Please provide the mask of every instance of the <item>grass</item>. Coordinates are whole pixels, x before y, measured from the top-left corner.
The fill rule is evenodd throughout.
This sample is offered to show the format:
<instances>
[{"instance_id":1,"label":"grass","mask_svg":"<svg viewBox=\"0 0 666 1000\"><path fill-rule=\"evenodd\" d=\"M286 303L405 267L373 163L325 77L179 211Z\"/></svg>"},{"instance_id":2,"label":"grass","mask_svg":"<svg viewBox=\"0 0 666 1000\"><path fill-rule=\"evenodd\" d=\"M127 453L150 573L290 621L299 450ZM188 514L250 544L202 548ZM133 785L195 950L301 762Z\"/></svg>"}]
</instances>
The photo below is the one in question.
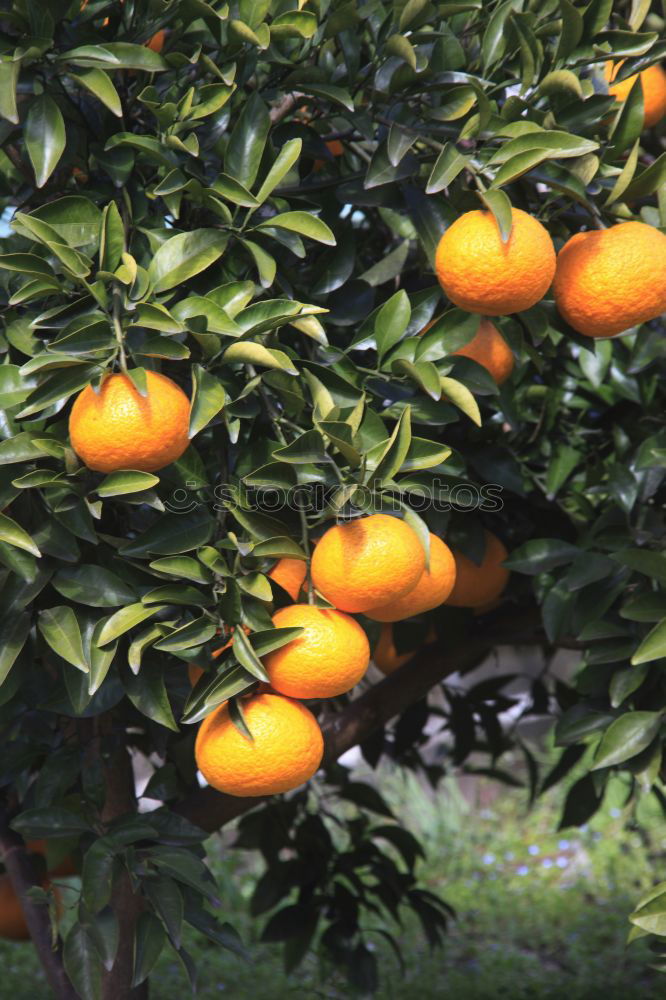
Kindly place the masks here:
<instances>
[{"instance_id":1,"label":"grass","mask_svg":"<svg viewBox=\"0 0 666 1000\"><path fill-rule=\"evenodd\" d=\"M661 833L662 813L649 798L642 807L640 831L629 824L622 805L626 790L619 778L611 784L600 812L585 829L555 833L562 794L551 796L528 812L523 790L503 788L495 798L492 785L481 782L475 787L485 802L467 802L454 781L444 782L436 795L426 791L412 774L384 770L380 776L382 790L398 814L423 841L428 856L420 871L422 884L443 896L459 913L442 950L429 952L417 927L410 920L397 933L407 958L405 977L401 978L395 959L378 938L376 945L383 977L379 1000L433 1000L448 997L464 1000L655 1000L664 996L666 981L649 968L650 952L641 940L626 950L627 918L638 895L655 881L655 859L666 846ZM311 956L291 978L283 974L280 949L257 942L260 927L249 919L246 904L262 866L252 854L227 850L219 836L209 842L209 857L220 882L226 917L238 928L252 953L249 964L192 933L185 942L198 968L201 999L225 997L271 1000L284 997L341 999L350 995L344 981L319 982L317 961ZM0 948L3 988L1 995L17 1000L32 1000L48 996L30 946L1 943ZM152 979L152 996L161 1000L182 1000L188 993L184 975L171 955L163 955Z\"/></svg>"}]
</instances>

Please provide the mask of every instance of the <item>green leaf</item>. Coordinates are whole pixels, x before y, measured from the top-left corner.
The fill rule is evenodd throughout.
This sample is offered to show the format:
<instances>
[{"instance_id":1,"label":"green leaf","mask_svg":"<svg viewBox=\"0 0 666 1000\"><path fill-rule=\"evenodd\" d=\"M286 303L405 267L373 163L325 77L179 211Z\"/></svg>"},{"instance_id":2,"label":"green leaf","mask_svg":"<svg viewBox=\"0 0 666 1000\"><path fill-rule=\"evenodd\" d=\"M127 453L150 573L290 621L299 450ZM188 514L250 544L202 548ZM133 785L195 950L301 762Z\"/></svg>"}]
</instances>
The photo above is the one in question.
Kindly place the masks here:
<instances>
[{"instance_id":1,"label":"green leaf","mask_svg":"<svg viewBox=\"0 0 666 1000\"><path fill-rule=\"evenodd\" d=\"M24 131L25 144L34 170L37 187L43 187L55 169L65 149L66 143L66 133L64 120L61 112L54 99L44 94L32 100L26 120Z\"/></svg>"},{"instance_id":2,"label":"green leaf","mask_svg":"<svg viewBox=\"0 0 666 1000\"><path fill-rule=\"evenodd\" d=\"M143 70L147 72L160 72L169 68L167 61L159 54L146 46L127 42L107 42L103 45L84 45L60 54L59 59L70 64L85 67L97 67L109 70L122 69Z\"/></svg>"},{"instance_id":3,"label":"green leaf","mask_svg":"<svg viewBox=\"0 0 666 1000\"><path fill-rule=\"evenodd\" d=\"M314 13L298 9L287 11L274 17L270 25L271 36L284 37L300 37L306 39L311 39L317 29L317 19Z\"/></svg>"},{"instance_id":4,"label":"green leaf","mask_svg":"<svg viewBox=\"0 0 666 1000\"><path fill-rule=\"evenodd\" d=\"M225 172L250 190L258 174L270 126L270 121L267 109L258 92L254 91L247 101L243 104L241 113L232 131L226 151L224 162Z\"/></svg>"},{"instance_id":5,"label":"green leaf","mask_svg":"<svg viewBox=\"0 0 666 1000\"><path fill-rule=\"evenodd\" d=\"M47 261L35 254L29 253L11 253L7 254L0 254L0 269L19 272L25 275L34 275L51 279L54 279L54 273Z\"/></svg>"},{"instance_id":6,"label":"green leaf","mask_svg":"<svg viewBox=\"0 0 666 1000\"><path fill-rule=\"evenodd\" d=\"M269 557L280 558L284 557L300 559L305 561L306 557L304 552L300 545L287 536L276 536L276 537L263 540L256 543L253 548L252 555L259 557Z\"/></svg>"},{"instance_id":7,"label":"green leaf","mask_svg":"<svg viewBox=\"0 0 666 1000\"><path fill-rule=\"evenodd\" d=\"M621 104L614 123L610 133L611 142L608 147L606 157L610 159L615 159L639 138L643 130L644 124L644 98L641 77L638 75L626 98Z\"/></svg>"},{"instance_id":8,"label":"green leaf","mask_svg":"<svg viewBox=\"0 0 666 1000\"><path fill-rule=\"evenodd\" d=\"M16 93L20 66L20 60L9 58L0 61L0 116L13 124L19 124Z\"/></svg>"},{"instance_id":9,"label":"green leaf","mask_svg":"<svg viewBox=\"0 0 666 1000\"><path fill-rule=\"evenodd\" d=\"M390 437L369 472L367 478L367 483L378 482L384 483L393 479L402 466L408 453L411 440L411 414L410 407L406 405Z\"/></svg>"},{"instance_id":10,"label":"green leaf","mask_svg":"<svg viewBox=\"0 0 666 1000\"><path fill-rule=\"evenodd\" d=\"M487 209L491 211L496 221L502 242L507 243L510 239L512 228L512 207L509 199L505 192L492 190L488 190L480 193L480 197Z\"/></svg>"},{"instance_id":11,"label":"green leaf","mask_svg":"<svg viewBox=\"0 0 666 1000\"><path fill-rule=\"evenodd\" d=\"M412 436L408 452L399 471L405 473L432 468L446 461L451 456L451 449L437 442L418 437Z\"/></svg>"},{"instance_id":12,"label":"green leaf","mask_svg":"<svg viewBox=\"0 0 666 1000\"><path fill-rule=\"evenodd\" d=\"M63 952L63 963L66 972L81 1000L100 1000L102 987L102 963L89 931L79 923L75 923L70 930L65 941Z\"/></svg>"},{"instance_id":13,"label":"green leaf","mask_svg":"<svg viewBox=\"0 0 666 1000\"><path fill-rule=\"evenodd\" d=\"M301 211L288 211L274 216L261 222L257 228L268 227L280 228L295 232L327 245L332 246L336 245L336 240L332 231L320 218L307 212Z\"/></svg>"},{"instance_id":14,"label":"green leaf","mask_svg":"<svg viewBox=\"0 0 666 1000\"><path fill-rule=\"evenodd\" d=\"M271 286L275 278L276 272L276 264L275 259L256 243L246 239L241 240L243 245L250 253L257 267L259 275L260 282L263 288L267 288Z\"/></svg>"},{"instance_id":15,"label":"green leaf","mask_svg":"<svg viewBox=\"0 0 666 1000\"><path fill-rule=\"evenodd\" d=\"M44 382L28 396L27 403L18 415L20 420L39 412L54 403L58 403L67 399L86 387L99 370L91 365L79 365L74 368L68 368L55 372Z\"/></svg>"},{"instance_id":16,"label":"green leaf","mask_svg":"<svg viewBox=\"0 0 666 1000\"><path fill-rule=\"evenodd\" d=\"M537 148L514 156L504 162L495 175L492 184L492 189L499 189L504 185L512 182L549 158L550 154L545 149Z\"/></svg>"},{"instance_id":17,"label":"green leaf","mask_svg":"<svg viewBox=\"0 0 666 1000\"><path fill-rule=\"evenodd\" d=\"M504 163L518 154L531 153L536 150L543 150L551 158L558 159L584 156L598 149L599 143L561 130L531 132L518 136L505 143L494 153L489 162L492 165Z\"/></svg>"},{"instance_id":18,"label":"green leaf","mask_svg":"<svg viewBox=\"0 0 666 1000\"><path fill-rule=\"evenodd\" d=\"M307 464L328 461L328 457L321 434L314 428L303 433L288 445L274 450L273 456L276 461L300 464Z\"/></svg>"},{"instance_id":19,"label":"green leaf","mask_svg":"<svg viewBox=\"0 0 666 1000\"><path fill-rule=\"evenodd\" d=\"M125 236L123 223L116 202L111 202L104 207L100 236L99 256L100 260L100 269L112 272L117 268L120 263L122 255L125 249Z\"/></svg>"},{"instance_id":20,"label":"green leaf","mask_svg":"<svg viewBox=\"0 0 666 1000\"><path fill-rule=\"evenodd\" d=\"M166 876L162 876L157 879L146 880L144 884L144 890L156 912L164 924L176 947L180 947L184 909L182 893L175 881Z\"/></svg>"},{"instance_id":21,"label":"green leaf","mask_svg":"<svg viewBox=\"0 0 666 1000\"><path fill-rule=\"evenodd\" d=\"M623 193L627 202L650 195L659 189L666 181L666 152L664 152L639 174L633 178Z\"/></svg>"},{"instance_id":22,"label":"green leaf","mask_svg":"<svg viewBox=\"0 0 666 1000\"><path fill-rule=\"evenodd\" d=\"M634 548L627 548L612 553L611 558L619 563L661 583L666 585L666 556L663 552Z\"/></svg>"},{"instance_id":23,"label":"green leaf","mask_svg":"<svg viewBox=\"0 0 666 1000\"><path fill-rule=\"evenodd\" d=\"M28 217L32 220L37 219L49 226L54 238L72 248L88 247L96 252L99 242L102 214L97 206L89 199L79 196L70 195L56 199L34 209Z\"/></svg>"},{"instance_id":24,"label":"green leaf","mask_svg":"<svg viewBox=\"0 0 666 1000\"><path fill-rule=\"evenodd\" d=\"M402 337L408 327L411 316L411 307L409 299L405 291L401 289L383 304L377 313L374 323L374 336L380 361L385 355Z\"/></svg>"},{"instance_id":25,"label":"green leaf","mask_svg":"<svg viewBox=\"0 0 666 1000\"><path fill-rule=\"evenodd\" d=\"M2 685L26 642L31 630L31 619L29 613L23 613L0 620L0 685Z\"/></svg>"},{"instance_id":26,"label":"green leaf","mask_svg":"<svg viewBox=\"0 0 666 1000\"><path fill-rule=\"evenodd\" d=\"M453 143L446 143L439 154L430 174L426 188L426 194L434 194L446 188L452 183L465 167L468 162L468 158L457 150Z\"/></svg>"},{"instance_id":27,"label":"green leaf","mask_svg":"<svg viewBox=\"0 0 666 1000\"><path fill-rule=\"evenodd\" d=\"M634 175L638 161L639 149L639 139L637 139L611 191L606 200L605 205L610 205L619 200L622 196L629 185Z\"/></svg>"},{"instance_id":28,"label":"green leaf","mask_svg":"<svg viewBox=\"0 0 666 1000\"><path fill-rule=\"evenodd\" d=\"M136 592L113 572L101 566L93 565L78 565L74 567L64 567L57 571L52 579L52 585L61 595L74 602L94 607L116 607L120 605L130 604L136 600Z\"/></svg>"},{"instance_id":29,"label":"green leaf","mask_svg":"<svg viewBox=\"0 0 666 1000\"><path fill-rule=\"evenodd\" d=\"M665 618L653 628L644 639L632 657L631 661L632 665L637 665L650 662L654 660L666 657L666 618Z\"/></svg>"},{"instance_id":30,"label":"green leaf","mask_svg":"<svg viewBox=\"0 0 666 1000\"><path fill-rule=\"evenodd\" d=\"M210 537L214 523L207 509L196 504L191 513L180 513L163 515L151 527L135 538L125 543L120 550L123 555L135 556L148 552L158 555L178 555L206 544Z\"/></svg>"},{"instance_id":31,"label":"green leaf","mask_svg":"<svg viewBox=\"0 0 666 1000\"><path fill-rule=\"evenodd\" d=\"M206 584L211 582L212 577L209 571L201 565L199 561L189 556L172 556L155 560L150 563L150 568L160 573L181 577L194 582Z\"/></svg>"},{"instance_id":32,"label":"green leaf","mask_svg":"<svg viewBox=\"0 0 666 1000\"><path fill-rule=\"evenodd\" d=\"M207 618L203 616L174 630L154 643L154 648L162 651L177 652L203 645L216 635L216 626Z\"/></svg>"},{"instance_id":33,"label":"green leaf","mask_svg":"<svg viewBox=\"0 0 666 1000\"><path fill-rule=\"evenodd\" d=\"M284 371L292 375L297 375L298 371L290 357L282 351L267 348L260 344L250 341L237 341L224 351L223 360L228 364L245 363Z\"/></svg>"},{"instance_id":34,"label":"green leaf","mask_svg":"<svg viewBox=\"0 0 666 1000\"><path fill-rule=\"evenodd\" d=\"M486 74L492 65L501 58L506 48L506 23L509 16L514 10L519 10L522 5L521 0L508 0L497 6L488 20L482 41L481 50L483 70Z\"/></svg>"},{"instance_id":35,"label":"green leaf","mask_svg":"<svg viewBox=\"0 0 666 1000\"><path fill-rule=\"evenodd\" d=\"M85 625L83 632L84 650L86 657L90 663L90 671L88 677L88 695L92 697L100 688L107 675L116 653L117 647L117 642L108 645L102 650L98 644L99 635L103 626L103 620L96 622L91 618Z\"/></svg>"},{"instance_id":36,"label":"green leaf","mask_svg":"<svg viewBox=\"0 0 666 1000\"><path fill-rule=\"evenodd\" d=\"M147 979L159 958L167 939L165 930L159 919L152 912L144 912L139 915L136 927L134 947L134 969L131 987L135 988Z\"/></svg>"},{"instance_id":37,"label":"green leaf","mask_svg":"<svg viewBox=\"0 0 666 1000\"><path fill-rule=\"evenodd\" d=\"M40 838L69 838L90 832L90 826L80 815L66 808L51 804L47 807L30 808L22 811L11 823L11 827L27 839Z\"/></svg>"},{"instance_id":38,"label":"green leaf","mask_svg":"<svg viewBox=\"0 0 666 1000\"><path fill-rule=\"evenodd\" d=\"M138 602L122 608L105 620L97 639L97 645L101 647L108 644L134 627L164 610L166 606L160 606L146 607L143 603Z\"/></svg>"},{"instance_id":39,"label":"green leaf","mask_svg":"<svg viewBox=\"0 0 666 1000\"><path fill-rule=\"evenodd\" d=\"M220 676L216 674L209 679L202 678L195 687L187 700L181 722L188 725L197 723L207 716L217 707L229 698L246 691L256 684L256 678L238 664L234 664Z\"/></svg>"},{"instance_id":40,"label":"green leaf","mask_svg":"<svg viewBox=\"0 0 666 1000\"><path fill-rule=\"evenodd\" d=\"M96 489L97 495L103 498L126 495L147 490L155 486L160 482L159 478L151 473L136 471L119 471L108 474Z\"/></svg>"},{"instance_id":41,"label":"green leaf","mask_svg":"<svg viewBox=\"0 0 666 1000\"><path fill-rule=\"evenodd\" d=\"M298 160L302 149L302 141L299 137L287 141L282 147L276 159L262 183L256 196L257 203L262 205Z\"/></svg>"},{"instance_id":42,"label":"green leaf","mask_svg":"<svg viewBox=\"0 0 666 1000\"><path fill-rule=\"evenodd\" d=\"M260 204L257 200L244 185L234 178L226 174L222 173L217 175L212 185L212 189L234 204L246 207L256 208Z\"/></svg>"},{"instance_id":43,"label":"green leaf","mask_svg":"<svg viewBox=\"0 0 666 1000\"><path fill-rule=\"evenodd\" d=\"M149 663L135 675L128 668L122 672L122 683L128 697L136 709L148 718L170 730L178 732L178 727L175 721L167 692L163 673L155 663Z\"/></svg>"},{"instance_id":44,"label":"green leaf","mask_svg":"<svg viewBox=\"0 0 666 1000\"><path fill-rule=\"evenodd\" d=\"M385 44L385 48L387 52L403 60L412 70L416 71L417 65L417 59L415 50L408 38L405 35L395 34L388 38Z\"/></svg>"},{"instance_id":45,"label":"green leaf","mask_svg":"<svg viewBox=\"0 0 666 1000\"><path fill-rule=\"evenodd\" d=\"M35 214L28 216L22 213L16 213L12 221L12 227L23 235L27 235L43 243L75 277L86 277L90 272L92 265L92 260L86 255L70 247L61 241L60 235L52 226L38 218Z\"/></svg>"},{"instance_id":46,"label":"green leaf","mask_svg":"<svg viewBox=\"0 0 666 1000\"><path fill-rule=\"evenodd\" d=\"M439 371L432 362L422 361L414 363L406 359L396 359L391 366L393 372L406 375L410 378L432 398L436 400L440 399L442 393Z\"/></svg>"},{"instance_id":47,"label":"green leaf","mask_svg":"<svg viewBox=\"0 0 666 1000\"><path fill-rule=\"evenodd\" d=\"M481 416L477 402L470 390L462 383L445 375L440 377L442 389L444 396L470 418L477 426L481 426Z\"/></svg>"},{"instance_id":48,"label":"green leaf","mask_svg":"<svg viewBox=\"0 0 666 1000\"><path fill-rule=\"evenodd\" d=\"M580 80L576 74L570 70L562 69L550 72L540 81L538 90L540 94L549 94L561 92L572 94L578 97L582 100L584 96Z\"/></svg>"},{"instance_id":49,"label":"green leaf","mask_svg":"<svg viewBox=\"0 0 666 1000\"><path fill-rule=\"evenodd\" d=\"M35 544L29 534L11 518L4 514L0 514L0 540L26 551L39 558L41 554L40 550Z\"/></svg>"},{"instance_id":50,"label":"green leaf","mask_svg":"<svg viewBox=\"0 0 666 1000\"><path fill-rule=\"evenodd\" d=\"M658 712L637 711L626 713L615 720L605 732L597 749L591 770L618 765L636 756L648 747L661 728L662 714Z\"/></svg>"},{"instance_id":51,"label":"green leaf","mask_svg":"<svg viewBox=\"0 0 666 1000\"><path fill-rule=\"evenodd\" d=\"M557 63L565 60L578 45L582 37L584 25L582 13L568 0L559 0L559 4L562 18L562 27L554 61Z\"/></svg>"},{"instance_id":52,"label":"green leaf","mask_svg":"<svg viewBox=\"0 0 666 1000\"><path fill-rule=\"evenodd\" d=\"M70 74L72 79L95 96L117 117L122 117L123 111L119 95L113 83L107 73L98 68L91 68L79 74Z\"/></svg>"},{"instance_id":53,"label":"green leaf","mask_svg":"<svg viewBox=\"0 0 666 1000\"><path fill-rule=\"evenodd\" d=\"M205 369L199 365L194 365L192 369L193 391L190 414L189 436L190 440L205 427L224 407L226 400L226 394L222 383Z\"/></svg>"},{"instance_id":54,"label":"green leaf","mask_svg":"<svg viewBox=\"0 0 666 1000\"><path fill-rule=\"evenodd\" d=\"M531 539L512 551L509 557L504 563L510 570L529 575L536 575L549 572L553 569L563 565L568 565L581 555L581 550L576 546L563 540L555 538Z\"/></svg>"},{"instance_id":55,"label":"green leaf","mask_svg":"<svg viewBox=\"0 0 666 1000\"><path fill-rule=\"evenodd\" d=\"M197 229L190 232L178 234L166 240L158 249L152 259L148 268L149 279L156 293L163 292L182 284L190 278L205 270L223 254L228 242L228 236L219 230L211 229Z\"/></svg>"},{"instance_id":56,"label":"green leaf","mask_svg":"<svg viewBox=\"0 0 666 1000\"><path fill-rule=\"evenodd\" d=\"M89 664L85 659L82 642L82 637L74 611L69 606L59 606L54 608L41 611L38 618L38 627L48 645L60 656L69 663L86 674L89 670Z\"/></svg>"},{"instance_id":57,"label":"green leaf","mask_svg":"<svg viewBox=\"0 0 666 1000\"><path fill-rule=\"evenodd\" d=\"M354 100L348 91L341 87L327 84L313 83L304 81L299 83L299 89L305 93L324 98L332 102L340 105L352 112L355 110Z\"/></svg>"}]
</instances>

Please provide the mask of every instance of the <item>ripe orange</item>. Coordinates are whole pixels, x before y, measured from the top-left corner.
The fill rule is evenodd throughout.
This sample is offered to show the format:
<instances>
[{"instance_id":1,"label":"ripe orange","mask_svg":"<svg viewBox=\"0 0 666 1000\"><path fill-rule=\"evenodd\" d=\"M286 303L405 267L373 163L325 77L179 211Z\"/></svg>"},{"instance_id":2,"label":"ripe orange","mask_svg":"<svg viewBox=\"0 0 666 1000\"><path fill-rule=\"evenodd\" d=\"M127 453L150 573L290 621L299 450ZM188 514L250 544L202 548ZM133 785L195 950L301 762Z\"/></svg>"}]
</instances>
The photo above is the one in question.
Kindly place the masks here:
<instances>
[{"instance_id":1,"label":"ripe orange","mask_svg":"<svg viewBox=\"0 0 666 1000\"><path fill-rule=\"evenodd\" d=\"M297 698L329 698L345 693L359 682L367 670L370 656L369 643L364 631L355 619L340 611L315 607L308 604L294 604L278 610L272 618L275 627L302 627L304 631L301 635L285 645L267 654L263 660L273 689L282 694Z\"/></svg>"},{"instance_id":2,"label":"ripe orange","mask_svg":"<svg viewBox=\"0 0 666 1000\"><path fill-rule=\"evenodd\" d=\"M303 560L285 557L278 560L274 567L267 574L269 578L273 580L289 594L293 601L297 601L306 576L306 564Z\"/></svg>"},{"instance_id":3,"label":"ripe orange","mask_svg":"<svg viewBox=\"0 0 666 1000\"><path fill-rule=\"evenodd\" d=\"M144 45L157 53L161 53L164 46L166 35L166 31L163 28L154 34Z\"/></svg>"},{"instance_id":4,"label":"ripe orange","mask_svg":"<svg viewBox=\"0 0 666 1000\"><path fill-rule=\"evenodd\" d=\"M416 584L411 590L386 605L371 609L366 613L371 619L383 622L394 622L425 612L442 604L450 594L454 586L456 577L456 565L454 557L448 546L438 537L430 532L430 570L424 568Z\"/></svg>"},{"instance_id":5,"label":"ripe orange","mask_svg":"<svg viewBox=\"0 0 666 1000\"><path fill-rule=\"evenodd\" d=\"M446 604L459 607L481 608L495 601L506 587L509 577L509 571L500 564L509 556L504 544L491 532L485 531L486 546L481 564L477 564L460 552L455 552L456 572L456 582Z\"/></svg>"},{"instance_id":6,"label":"ripe orange","mask_svg":"<svg viewBox=\"0 0 666 1000\"><path fill-rule=\"evenodd\" d=\"M455 355L468 357L484 367L499 386L506 381L513 371L515 360L513 352L495 325L485 318L480 321L477 332L472 340L454 352Z\"/></svg>"},{"instance_id":7,"label":"ripe orange","mask_svg":"<svg viewBox=\"0 0 666 1000\"><path fill-rule=\"evenodd\" d=\"M378 669L387 676L394 672L414 657L418 649L414 649L403 653L398 653L394 639L393 623L383 623L381 629L379 639L372 654L374 662ZM431 626L427 634L424 644L434 643L437 638L436 630Z\"/></svg>"},{"instance_id":8,"label":"ripe orange","mask_svg":"<svg viewBox=\"0 0 666 1000\"><path fill-rule=\"evenodd\" d=\"M25 941L30 939L30 933L27 926L19 898L15 891L7 874L0 874L0 938L16 941ZM54 891L57 908L61 910L61 897L56 887ZM49 888L49 882L43 882L43 888Z\"/></svg>"},{"instance_id":9,"label":"ripe orange","mask_svg":"<svg viewBox=\"0 0 666 1000\"><path fill-rule=\"evenodd\" d=\"M415 654L416 650L398 653L394 639L392 623L383 623L381 629L378 641L372 654L374 663L381 672L388 675L394 672L411 659Z\"/></svg>"},{"instance_id":10,"label":"ripe orange","mask_svg":"<svg viewBox=\"0 0 666 1000\"><path fill-rule=\"evenodd\" d=\"M73 856L69 855L48 869L48 875L56 877L65 877L78 874L80 870L80 866ZM34 840L26 842L26 848L29 852L41 855L46 858L48 851L48 841L41 839L39 840Z\"/></svg>"},{"instance_id":11,"label":"ripe orange","mask_svg":"<svg viewBox=\"0 0 666 1000\"><path fill-rule=\"evenodd\" d=\"M189 446L189 398L170 378L155 372L147 371L147 396L143 398L127 376L120 374L108 375L97 394L90 385L78 395L72 407L69 422L70 439L73 449L87 466L96 471L107 473L122 469L154 472L177 460Z\"/></svg>"},{"instance_id":12,"label":"ripe orange","mask_svg":"<svg viewBox=\"0 0 666 1000\"><path fill-rule=\"evenodd\" d=\"M654 318L666 310L666 235L647 223L632 221L613 226L608 229L578 233L570 238L558 254L554 291L557 308L565 320L580 333L594 337L607 337Z\"/></svg>"},{"instance_id":13,"label":"ripe orange","mask_svg":"<svg viewBox=\"0 0 666 1000\"><path fill-rule=\"evenodd\" d=\"M203 668L194 663L190 663L188 666L188 678L191 686L194 687L205 672Z\"/></svg>"},{"instance_id":14,"label":"ripe orange","mask_svg":"<svg viewBox=\"0 0 666 1000\"><path fill-rule=\"evenodd\" d=\"M539 221L520 209L512 208L512 232L507 243L502 242L496 221L490 212L481 210L469 211L458 218L443 234L436 249L435 268L440 284L451 302L467 311L488 315L502 315L528 309L543 297L551 284L555 269L555 251L549 234Z\"/></svg>"},{"instance_id":15,"label":"ripe orange","mask_svg":"<svg viewBox=\"0 0 666 1000\"><path fill-rule=\"evenodd\" d=\"M30 935L19 899L7 874L1 874L0 879L0 938L17 941L30 940Z\"/></svg>"},{"instance_id":16,"label":"ripe orange","mask_svg":"<svg viewBox=\"0 0 666 1000\"><path fill-rule=\"evenodd\" d=\"M278 794L295 788L310 779L319 767L323 753L323 737L317 721L309 710L299 702L275 694L257 694L242 702L243 713L253 739L249 739L232 723L226 702L202 721L196 740L195 751L197 766L210 785L219 791L242 797Z\"/></svg>"},{"instance_id":17,"label":"ripe orange","mask_svg":"<svg viewBox=\"0 0 666 1000\"><path fill-rule=\"evenodd\" d=\"M405 522L386 514L376 514L332 527L321 537L314 551L311 566L312 580L316 589L338 609L349 612L360 612L389 603L414 587L424 568L425 556L417 535Z\"/></svg>"},{"instance_id":18,"label":"ripe orange","mask_svg":"<svg viewBox=\"0 0 666 1000\"><path fill-rule=\"evenodd\" d=\"M617 83L612 83L624 61L614 64L609 60L604 66L604 76L609 85L608 91L617 101L622 102L626 99L638 75L640 76L643 91L644 105L644 127L650 127L658 123L666 114L666 73L660 65L656 64L647 68L639 74L635 74Z\"/></svg>"}]
</instances>

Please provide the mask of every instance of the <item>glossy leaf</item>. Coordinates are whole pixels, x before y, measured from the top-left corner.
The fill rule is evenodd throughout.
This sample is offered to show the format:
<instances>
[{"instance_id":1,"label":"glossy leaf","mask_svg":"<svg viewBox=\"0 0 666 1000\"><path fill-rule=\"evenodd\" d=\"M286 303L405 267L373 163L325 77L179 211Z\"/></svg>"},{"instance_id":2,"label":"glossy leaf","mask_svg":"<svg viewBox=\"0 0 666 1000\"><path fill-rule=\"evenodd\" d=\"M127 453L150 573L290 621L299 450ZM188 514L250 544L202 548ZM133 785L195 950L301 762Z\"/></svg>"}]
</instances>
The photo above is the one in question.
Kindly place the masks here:
<instances>
[{"instance_id":1,"label":"glossy leaf","mask_svg":"<svg viewBox=\"0 0 666 1000\"><path fill-rule=\"evenodd\" d=\"M25 130L26 147L34 170L36 187L43 187L57 166L65 149L66 143L65 123L60 109L51 96L41 95L33 100L27 115Z\"/></svg>"}]
</instances>

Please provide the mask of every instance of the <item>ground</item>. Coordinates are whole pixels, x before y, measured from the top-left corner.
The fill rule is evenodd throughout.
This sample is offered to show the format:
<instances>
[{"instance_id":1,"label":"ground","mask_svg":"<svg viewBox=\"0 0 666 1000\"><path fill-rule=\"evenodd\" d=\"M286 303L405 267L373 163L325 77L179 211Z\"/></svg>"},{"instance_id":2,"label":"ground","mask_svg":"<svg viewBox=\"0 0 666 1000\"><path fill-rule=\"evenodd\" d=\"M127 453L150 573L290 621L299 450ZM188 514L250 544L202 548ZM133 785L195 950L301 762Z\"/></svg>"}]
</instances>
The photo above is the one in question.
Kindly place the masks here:
<instances>
[{"instance_id":1,"label":"ground","mask_svg":"<svg viewBox=\"0 0 666 1000\"><path fill-rule=\"evenodd\" d=\"M430 954L414 924L397 931L407 957L405 979L400 978L394 956L376 939L384 980L379 1000L440 1000L444 996L469 1000L651 1000L665 995L666 980L649 968L649 952L642 941L626 949L627 916L642 889L652 884L657 859L666 847L660 828L662 820L655 803L647 799L642 808L640 829L628 821L622 807L626 790L619 779L613 783L600 812L586 829L555 832L563 790L527 809L525 789L503 789L497 798L486 781L465 798L453 778L444 782L436 796L426 792L413 775L384 771L381 777L382 791L425 844L428 856L421 869L422 882L454 906L458 914L444 949ZM256 942L259 928L248 918L246 904L261 866L252 854L228 850L226 836L210 838L209 855L220 881L229 919L238 927L251 951L249 964L192 934L186 944L198 966L202 1000L228 996L236 1000L276 1000L291 996L299 998L348 998L349 992L342 982L318 982L318 964L311 959L290 979L283 974L279 949ZM0 944L3 986L2 997L30 1000L47 996L30 945ZM177 963L164 956L153 978L152 996L161 1000L181 1000L189 993Z\"/></svg>"}]
</instances>

